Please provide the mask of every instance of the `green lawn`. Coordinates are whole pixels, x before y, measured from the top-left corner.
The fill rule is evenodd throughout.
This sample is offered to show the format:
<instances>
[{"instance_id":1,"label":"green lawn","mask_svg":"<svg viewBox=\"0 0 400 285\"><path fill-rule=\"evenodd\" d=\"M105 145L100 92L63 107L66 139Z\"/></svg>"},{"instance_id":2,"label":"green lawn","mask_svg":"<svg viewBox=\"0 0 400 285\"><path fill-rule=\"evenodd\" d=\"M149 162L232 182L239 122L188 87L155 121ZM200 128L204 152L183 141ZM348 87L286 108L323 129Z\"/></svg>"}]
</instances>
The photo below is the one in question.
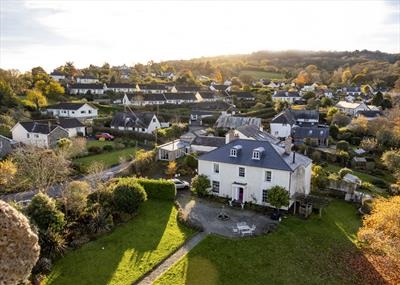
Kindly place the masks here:
<instances>
[{"instance_id":1,"label":"green lawn","mask_svg":"<svg viewBox=\"0 0 400 285\"><path fill-rule=\"evenodd\" d=\"M371 183L372 180L377 178L385 180L388 183L394 183L395 180L394 177L389 174L387 174L384 176L374 176L363 172L357 171L352 169L353 174L358 177L362 180ZM329 163L327 167L325 169L330 172L334 173L338 173L343 167L339 166L338 165Z\"/></svg>"},{"instance_id":2,"label":"green lawn","mask_svg":"<svg viewBox=\"0 0 400 285\"><path fill-rule=\"evenodd\" d=\"M184 241L193 235L193 231L177 224L177 212L172 202L149 200L142 205L137 216L127 223L116 228L113 232L85 245L79 249L70 252L56 263L52 271L43 284L63 284L67 285L76 284L92 284L96 285L109 284L119 284L124 285L131 284L179 247Z\"/></svg>"},{"instance_id":3,"label":"green lawn","mask_svg":"<svg viewBox=\"0 0 400 285\"><path fill-rule=\"evenodd\" d=\"M88 148L92 146L104 147L106 145L110 145L114 146L114 145L113 141L108 141L92 140L88 140L86 145L87 147Z\"/></svg>"},{"instance_id":4,"label":"green lawn","mask_svg":"<svg viewBox=\"0 0 400 285\"><path fill-rule=\"evenodd\" d=\"M206 284L210 285L217 284L345 284L359 284L361 275L344 260L344 254L355 256L359 251L356 245L356 232L360 225L360 219L354 206L341 201L333 201L323 213L322 220L315 214L308 220L303 220L296 217L290 217L282 222L275 233L260 237L232 240L216 236L209 236L197 246L187 255L157 280L156 284Z\"/></svg>"},{"instance_id":5,"label":"green lawn","mask_svg":"<svg viewBox=\"0 0 400 285\"><path fill-rule=\"evenodd\" d=\"M105 166L105 168L108 168L119 163L121 158L124 159L134 156L135 152L135 147L131 147L129 148L125 148L125 149L102 153L100 154L92 155L80 158L74 160L74 163L76 163L80 165L85 169L94 162L96 161L103 162ZM109 143L107 142L100 142L103 143Z\"/></svg>"},{"instance_id":6,"label":"green lawn","mask_svg":"<svg viewBox=\"0 0 400 285\"><path fill-rule=\"evenodd\" d=\"M284 74L272 72L262 71L244 70L239 73L239 77L241 75L249 75L253 77L253 78L257 80L260 79L284 79Z\"/></svg>"}]
</instances>

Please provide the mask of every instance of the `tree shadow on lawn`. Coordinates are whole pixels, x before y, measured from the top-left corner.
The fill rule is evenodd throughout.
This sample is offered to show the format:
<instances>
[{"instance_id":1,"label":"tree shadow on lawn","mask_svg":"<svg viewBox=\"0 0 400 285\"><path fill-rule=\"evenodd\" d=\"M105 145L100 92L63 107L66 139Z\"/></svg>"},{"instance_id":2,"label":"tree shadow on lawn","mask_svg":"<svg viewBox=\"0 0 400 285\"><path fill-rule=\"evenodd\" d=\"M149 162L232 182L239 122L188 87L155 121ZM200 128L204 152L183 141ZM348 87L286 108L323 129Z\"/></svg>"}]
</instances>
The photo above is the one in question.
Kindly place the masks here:
<instances>
[{"instance_id":1,"label":"tree shadow on lawn","mask_svg":"<svg viewBox=\"0 0 400 285\"><path fill-rule=\"evenodd\" d=\"M356 209L352 205L341 202L333 202L328 208L321 220L315 215L308 220L302 220L295 217L289 217L280 224L277 231L269 235L260 237L231 240L215 236L209 236L196 247L176 266L185 272L170 272L159 284L280 284L388 284L366 258L355 243L355 235L360 225L360 220L356 213ZM167 279L171 277L179 280Z\"/></svg>"},{"instance_id":2,"label":"tree shadow on lawn","mask_svg":"<svg viewBox=\"0 0 400 285\"><path fill-rule=\"evenodd\" d=\"M46 284L130 284L150 270L162 259L181 244L186 238L189 232L176 225L176 210L172 202L149 200L142 205L137 216L125 224L116 227L112 232L69 253L56 264L54 270L49 276Z\"/></svg>"}]
</instances>

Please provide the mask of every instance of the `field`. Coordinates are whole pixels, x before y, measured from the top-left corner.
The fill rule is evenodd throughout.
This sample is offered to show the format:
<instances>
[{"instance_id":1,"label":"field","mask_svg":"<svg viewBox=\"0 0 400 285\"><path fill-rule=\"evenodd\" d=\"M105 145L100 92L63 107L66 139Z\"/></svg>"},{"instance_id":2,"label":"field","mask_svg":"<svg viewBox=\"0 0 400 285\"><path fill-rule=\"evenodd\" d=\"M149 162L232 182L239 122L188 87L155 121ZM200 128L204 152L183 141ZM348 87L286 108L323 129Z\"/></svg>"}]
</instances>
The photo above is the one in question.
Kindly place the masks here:
<instances>
[{"instance_id":1,"label":"field","mask_svg":"<svg viewBox=\"0 0 400 285\"><path fill-rule=\"evenodd\" d=\"M364 282L365 275L373 275L380 285L381 278L360 252L357 246L356 233L360 225L360 219L354 206L340 201L334 201L324 211L321 219L315 214L308 220L302 220L296 217L289 217L282 222L276 232L261 237L233 240L211 235L203 241L181 260L157 280L155 284L227 284L231 285L240 284L374 284ZM357 266L353 263L355 258Z\"/></svg>"},{"instance_id":2,"label":"field","mask_svg":"<svg viewBox=\"0 0 400 285\"><path fill-rule=\"evenodd\" d=\"M149 200L142 205L137 216L127 223L118 227L112 232L69 253L55 264L54 268L43 284L65 285L76 284L92 284L96 285L107 284L125 285L132 283L154 267L158 263L175 250L187 239L193 235L193 231L177 224L177 211L172 202L166 201Z\"/></svg>"},{"instance_id":3,"label":"field","mask_svg":"<svg viewBox=\"0 0 400 285\"><path fill-rule=\"evenodd\" d=\"M260 71L246 70L242 70L239 74L239 76L244 75L249 75L253 77L253 78L257 80L260 79L267 79L271 80L276 79L284 79L284 74L272 72Z\"/></svg>"}]
</instances>

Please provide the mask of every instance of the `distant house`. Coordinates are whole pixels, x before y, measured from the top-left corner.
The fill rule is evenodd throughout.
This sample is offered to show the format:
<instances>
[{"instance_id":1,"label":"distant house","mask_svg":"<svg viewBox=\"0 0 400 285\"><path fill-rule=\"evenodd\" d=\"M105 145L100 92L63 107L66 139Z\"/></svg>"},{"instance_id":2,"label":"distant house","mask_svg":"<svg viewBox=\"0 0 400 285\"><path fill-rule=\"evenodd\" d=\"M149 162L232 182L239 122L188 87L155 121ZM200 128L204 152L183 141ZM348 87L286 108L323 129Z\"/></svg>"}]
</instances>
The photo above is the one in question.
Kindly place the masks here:
<instances>
[{"instance_id":1,"label":"distant house","mask_svg":"<svg viewBox=\"0 0 400 285\"><path fill-rule=\"evenodd\" d=\"M171 104L177 104L194 103L198 101L199 97L196 97L196 93L164 93L164 96L166 100L166 103Z\"/></svg>"},{"instance_id":2,"label":"distant house","mask_svg":"<svg viewBox=\"0 0 400 285\"><path fill-rule=\"evenodd\" d=\"M53 71L54 72L50 73L50 77L55 80L59 82L60 81L65 79L66 78L65 74L59 71L55 71L57 70Z\"/></svg>"},{"instance_id":3,"label":"distant house","mask_svg":"<svg viewBox=\"0 0 400 285\"><path fill-rule=\"evenodd\" d=\"M262 130L261 118L249 117L243 117L227 115L222 114L217 120L214 126L216 128L232 129L236 129L242 126L247 125L254 125L261 130Z\"/></svg>"},{"instance_id":4,"label":"distant house","mask_svg":"<svg viewBox=\"0 0 400 285\"><path fill-rule=\"evenodd\" d=\"M12 152L13 148L17 146L18 142L17 142L14 140L4 136L0 135L0 159L4 158L7 155Z\"/></svg>"},{"instance_id":5,"label":"distant house","mask_svg":"<svg viewBox=\"0 0 400 285\"><path fill-rule=\"evenodd\" d=\"M276 101L286 101L290 103L293 103L301 99L301 97L297 91L289 91L291 92L285 91L275 91L272 97L273 100Z\"/></svg>"},{"instance_id":6,"label":"distant house","mask_svg":"<svg viewBox=\"0 0 400 285\"><path fill-rule=\"evenodd\" d=\"M189 120L189 125L196 126L201 126L202 124L202 119L207 117L211 117L215 115L216 113L213 111L201 110L197 110L195 109L191 111L191 112Z\"/></svg>"},{"instance_id":7,"label":"distant house","mask_svg":"<svg viewBox=\"0 0 400 285\"><path fill-rule=\"evenodd\" d=\"M268 190L273 186L279 185L283 187L288 191L290 199L289 208L294 202L293 196L298 193L308 195L310 192L311 173L312 161L308 158L300 154L292 152L289 147L283 148L266 141L248 140L237 139L199 157L198 162L198 174L207 176L211 183L210 193L217 196L226 197L238 201L242 203L249 202L260 205L271 206L268 202Z\"/></svg>"},{"instance_id":8,"label":"distant house","mask_svg":"<svg viewBox=\"0 0 400 285\"><path fill-rule=\"evenodd\" d=\"M69 85L68 84L69 94L74 95L81 95L90 94L99 95L103 95L106 88L106 84L96 83L78 83Z\"/></svg>"},{"instance_id":9,"label":"distant house","mask_svg":"<svg viewBox=\"0 0 400 285\"><path fill-rule=\"evenodd\" d=\"M188 153L190 153L190 143L186 141L178 139L171 142L166 143L157 147L157 156L158 160L171 161L172 161L183 156Z\"/></svg>"},{"instance_id":10,"label":"distant house","mask_svg":"<svg viewBox=\"0 0 400 285\"><path fill-rule=\"evenodd\" d=\"M92 84L97 83L100 81L97 78L91 75L84 75L86 76L81 76L76 78L76 82L78 83L85 84Z\"/></svg>"},{"instance_id":11,"label":"distant house","mask_svg":"<svg viewBox=\"0 0 400 285\"><path fill-rule=\"evenodd\" d=\"M190 152L203 153L209 152L215 149L224 145L225 143L225 138L223 137L209 136L197 136L191 141L190 146Z\"/></svg>"},{"instance_id":12,"label":"distant house","mask_svg":"<svg viewBox=\"0 0 400 285\"><path fill-rule=\"evenodd\" d=\"M360 116L364 117L368 120L374 120L378 118L383 116L383 115L382 111L378 110L367 110L363 111L359 111L356 113L356 117L360 117Z\"/></svg>"},{"instance_id":13,"label":"distant house","mask_svg":"<svg viewBox=\"0 0 400 285\"><path fill-rule=\"evenodd\" d=\"M355 97L362 94L361 88L359 87L344 87L343 89L342 87L342 92L347 95L355 96Z\"/></svg>"},{"instance_id":14,"label":"distant house","mask_svg":"<svg viewBox=\"0 0 400 285\"><path fill-rule=\"evenodd\" d=\"M133 83L111 83L106 85L106 91L112 91L116 93L132 93L137 91L137 84Z\"/></svg>"},{"instance_id":15,"label":"distant house","mask_svg":"<svg viewBox=\"0 0 400 285\"><path fill-rule=\"evenodd\" d=\"M140 84L138 85L138 89L137 91L144 93L161 93L170 92L168 91L174 87L172 85L170 88L170 86L163 84Z\"/></svg>"},{"instance_id":16,"label":"distant house","mask_svg":"<svg viewBox=\"0 0 400 285\"><path fill-rule=\"evenodd\" d=\"M53 116L63 118L76 118L80 120L92 119L98 117L98 109L92 105L88 103L57 103L59 104L52 105L47 107L47 112L52 114Z\"/></svg>"},{"instance_id":17,"label":"distant house","mask_svg":"<svg viewBox=\"0 0 400 285\"><path fill-rule=\"evenodd\" d=\"M166 103L166 99L164 95L165 94L157 93L145 93L147 94L140 93L136 93L134 94L125 94L122 99L121 101L122 105L132 105L136 106L155 105L161 105Z\"/></svg>"},{"instance_id":18,"label":"distant house","mask_svg":"<svg viewBox=\"0 0 400 285\"><path fill-rule=\"evenodd\" d=\"M216 92L226 93L231 91L231 86L229 86L222 84L211 84L210 86L210 90Z\"/></svg>"},{"instance_id":19,"label":"distant house","mask_svg":"<svg viewBox=\"0 0 400 285\"><path fill-rule=\"evenodd\" d=\"M279 144L280 140L272 135L259 129L257 126L253 125L244 125L242 126L241 126L236 129L231 130L226 133L226 143L228 143L236 139L244 139L253 140L264 141L268 141L273 144Z\"/></svg>"},{"instance_id":20,"label":"distant house","mask_svg":"<svg viewBox=\"0 0 400 285\"><path fill-rule=\"evenodd\" d=\"M352 103L344 101L339 101L335 106L342 112L351 116L355 116L357 112L361 111L365 111L369 110L369 108L365 103L361 102L356 103Z\"/></svg>"},{"instance_id":21,"label":"distant house","mask_svg":"<svg viewBox=\"0 0 400 285\"><path fill-rule=\"evenodd\" d=\"M77 118L58 118L56 119L42 120L38 120L32 121L39 124L59 126L68 131L68 135L69 137L84 136L86 135L86 129L85 125L80 122Z\"/></svg>"},{"instance_id":22,"label":"distant house","mask_svg":"<svg viewBox=\"0 0 400 285\"><path fill-rule=\"evenodd\" d=\"M176 85L175 87L176 93L196 93L201 91L201 87L195 86L180 86Z\"/></svg>"},{"instance_id":23,"label":"distant house","mask_svg":"<svg viewBox=\"0 0 400 285\"><path fill-rule=\"evenodd\" d=\"M56 146L58 141L62 138L68 138L69 134L67 130L63 128L58 125L52 124L50 122L46 123L41 123L32 121L30 122L19 122L11 129L13 140L23 144L46 148L51 148Z\"/></svg>"},{"instance_id":24,"label":"distant house","mask_svg":"<svg viewBox=\"0 0 400 285\"><path fill-rule=\"evenodd\" d=\"M239 100L250 101L254 101L255 99L254 95L250 92L242 91L244 92L229 92L229 95L232 96L237 96L235 97Z\"/></svg>"},{"instance_id":25,"label":"distant house","mask_svg":"<svg viewBox=\"0 0 400 285\"><path fill-rule=\"evenodd\" d=\"M117 112L114 116L109 127L123 131L132 131L144 133L153 133L156 129L161 128L161 123L157 117L154 113L146 112L137 112L133 113L121 112Z\"/></svg>"},{"instance_id":26,"label":"distant house","mask_svg":"<svg viewBox=\"0 0 400 285\"><path fill-rule=\"evenodd\" d=\"M208 91L201 91L199 92L201 99L200 101L205 102L213 102L217 101L217 97L215 93L216 92Z\"/></svg>"},{"instance_id":27,"label":"distant house","mask_svg":"<svg viewBox=\"0 0 400 285\"><path fill-rule=\"evenodd\" d=\"M316 126L301 126L295 125L292 127L291 134L293 141L294 145L301 145L307 142L315 146L328 146L329 142L328 137L329 139L329 127L320 125Z\"/></svg>"}]
</instances>

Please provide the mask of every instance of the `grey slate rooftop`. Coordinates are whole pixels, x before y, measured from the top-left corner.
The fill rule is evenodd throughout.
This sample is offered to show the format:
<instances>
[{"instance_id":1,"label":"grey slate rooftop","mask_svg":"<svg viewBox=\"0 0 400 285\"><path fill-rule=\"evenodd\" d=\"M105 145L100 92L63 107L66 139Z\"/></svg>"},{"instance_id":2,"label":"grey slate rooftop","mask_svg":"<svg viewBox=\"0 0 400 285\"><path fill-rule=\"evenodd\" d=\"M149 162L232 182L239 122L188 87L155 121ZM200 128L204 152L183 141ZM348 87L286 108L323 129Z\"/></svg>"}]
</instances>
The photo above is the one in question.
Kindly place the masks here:
<instances>
[{"instance_id":1,"label":"grey slate rooftop","mask_svg":"<svg viewBox=\"0 0 400 285\"><path fill-rule=\"evenodd\" d=\"M214 126L217 128L222 128L235 129L241 126L248 125L254 125L258 127L259 129L261 126L261 120L260 118L252 117L241 117L225 115L220 115L220 116L217 120Z\"/></svg>"},{"instance_id":2,"label":"grey slate rooftop","mask_svg":"<svg viewBox=\"0 0 400 285\"><path fill-rule=\"evenodd\" d=\"M288 171L292 171L301 166L306 167L313 162L307 157L298 153L295 154L294 164L293 159L294 151L290 154L286 154L284 148L274 145L267 141L243 140L239 139L232 142L212 151L200 156L199 160L209 161L239 165ZM261 147L265 149L259 160L252 159L253 150ZM239 145L241 148L238 152L237 157L230 157L230 150L235 147L238 148Z\"/></svg>"},{"instance_id":3,"label":"grey slate rooftop","mask_svg":"<svg viewBox=\"0 0 400 285\"><path fill-rule=\"evenodd\" d=\"M266 132L262 131L257 127L253 125L245 125L238 128L237 127L237 131L241 132L244 135L248 137L254 138L255 140L262 141L268 141L273 144L277 144L280 143L280 140L272 135Z\"/></svg>"}]
</instances>

